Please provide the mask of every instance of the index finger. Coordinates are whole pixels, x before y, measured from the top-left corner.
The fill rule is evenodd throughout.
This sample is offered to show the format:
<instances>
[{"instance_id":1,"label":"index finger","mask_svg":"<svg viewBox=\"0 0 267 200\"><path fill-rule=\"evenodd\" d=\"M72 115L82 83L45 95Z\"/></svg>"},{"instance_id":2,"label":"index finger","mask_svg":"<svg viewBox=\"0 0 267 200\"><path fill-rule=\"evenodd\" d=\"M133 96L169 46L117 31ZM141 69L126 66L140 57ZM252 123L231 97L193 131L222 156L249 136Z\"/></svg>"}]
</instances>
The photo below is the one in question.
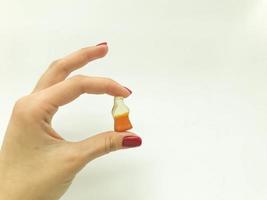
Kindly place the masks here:
<instances>
[{"instance_id":1,"label":"index finger","mask_svg":"<svg viewBox=\"0 0 267 200\"><path fill-rule=\"evenodd\" d=\"M56 108L60 106L64 105L72 101L78 97L82 94L86 93L91 94L103 94L105 93L114 96L120 96L127 97L131 94L128 89L113 80L108 78L96 77L90 77L79 75L59 83L39 92L40 97L42 102L48 103Z\"/></svg>"}]
</instances>

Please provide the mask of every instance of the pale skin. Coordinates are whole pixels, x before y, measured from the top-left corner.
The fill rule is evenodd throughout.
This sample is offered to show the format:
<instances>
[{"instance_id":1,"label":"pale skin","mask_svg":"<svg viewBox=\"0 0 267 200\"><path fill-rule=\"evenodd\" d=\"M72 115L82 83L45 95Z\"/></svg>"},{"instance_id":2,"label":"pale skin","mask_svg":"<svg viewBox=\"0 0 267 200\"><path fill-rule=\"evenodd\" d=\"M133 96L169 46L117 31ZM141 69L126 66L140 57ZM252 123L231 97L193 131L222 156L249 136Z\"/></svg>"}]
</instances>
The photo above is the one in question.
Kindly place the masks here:
<instances>
[{"instance_id":1,"label":"pale skin","mask_svg":"<svg viewBox=\"0 0 267 200\"><path fill-rule=\"evenodd\" d=\"M71 102L84 93L91 94L107 94L113 96L120 96L127 97L131 94L127 89L120 84L109 78L82 76L84 75L69 77L72 71L80 68L89 62L105 56L108 51L108 45L100 45L98 46L86 47L52 63L40 79L31 94L23 97L16 102L12 114L1 149L0 156L0 199L17 200L58 200L66 191L71 184L76 174L90 162L96 158L113 151L127 148L122 145L122 141L125 136L137 136L133 133L129 132L119 132L109 131L98 134L78 142L67 141L58 133L52 127L51 122L54 115L57 111L59 107Z\"/></svg>"}]
</instances>

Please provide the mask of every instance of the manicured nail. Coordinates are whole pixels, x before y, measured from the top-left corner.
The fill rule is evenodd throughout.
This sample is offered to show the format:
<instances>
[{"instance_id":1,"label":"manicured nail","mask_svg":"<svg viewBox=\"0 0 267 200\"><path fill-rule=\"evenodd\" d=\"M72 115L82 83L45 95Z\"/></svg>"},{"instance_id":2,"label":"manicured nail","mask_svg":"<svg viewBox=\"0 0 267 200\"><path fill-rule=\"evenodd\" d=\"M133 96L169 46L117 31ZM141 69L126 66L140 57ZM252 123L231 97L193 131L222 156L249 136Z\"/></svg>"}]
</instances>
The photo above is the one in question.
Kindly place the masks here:
<instances>
[{"instance_id":1,"label":"manicured nail","mask_svg":"<svg viewBox=\"0 0 267 200\"><path fill-rule=\"evenodd\" d=\"M129 88L125 87L123 88L127 89L130 93L131 95L132 93L132 92Z\"/></svg>"},{"instance_id":2,"label":"manicured nail","mask_svg":"<svg viewBox=\"0 0 267 200\"><path fill-rule=\"evenodd\" d=\"M142 139L140 137L136 136L127 136L123 138L122 145L123 147L127 147L128 148L141 146L142 142Z\"/></svg>"},{"instance_id":3,"label":"manicured nail","mask_svg":"<svg viewBox=\"0 0 267 200\"><path fill-rule=\"evenodd\" d=\"M107 42L103 42L98 44L95 46L107 45Z\"/></svg>"}]
</instances>

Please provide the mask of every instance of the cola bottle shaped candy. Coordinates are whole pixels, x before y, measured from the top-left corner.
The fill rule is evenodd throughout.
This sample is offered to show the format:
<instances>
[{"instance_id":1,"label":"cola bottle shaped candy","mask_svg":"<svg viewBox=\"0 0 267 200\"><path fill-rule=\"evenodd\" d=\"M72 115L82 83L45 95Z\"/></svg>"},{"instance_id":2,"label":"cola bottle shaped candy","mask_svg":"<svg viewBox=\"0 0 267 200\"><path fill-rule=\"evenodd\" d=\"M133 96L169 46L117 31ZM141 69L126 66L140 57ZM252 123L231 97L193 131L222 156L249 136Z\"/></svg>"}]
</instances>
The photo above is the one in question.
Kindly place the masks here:
<instances>
[{"instance_id":1,"label":"cola bottle shaped candy","mask_svg":"<svg viewBox=\"0 0 267 200\"><path fill-rule=\"evenodd\" d=\"M122 132L128 130L132 128L132 125L129 118L129 109L125 104L123 100L123 97L117 96L118 97L114 97L114 105L112 109L112 115L114 119L114 130L118 132Z\"/></svg>"}]
</instances>

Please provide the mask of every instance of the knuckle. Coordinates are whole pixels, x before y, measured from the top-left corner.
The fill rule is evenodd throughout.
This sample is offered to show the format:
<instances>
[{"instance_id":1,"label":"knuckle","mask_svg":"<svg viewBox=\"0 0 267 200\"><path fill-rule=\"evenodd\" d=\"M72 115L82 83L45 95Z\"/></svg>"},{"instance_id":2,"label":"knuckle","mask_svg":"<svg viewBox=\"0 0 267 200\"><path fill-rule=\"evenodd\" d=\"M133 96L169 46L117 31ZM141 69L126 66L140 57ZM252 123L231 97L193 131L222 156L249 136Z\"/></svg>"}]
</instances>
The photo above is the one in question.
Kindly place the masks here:
<instances>
[{"instance_id":1,"label":"knuckle","mask_svg":"<svg viewBox=\"0 0 267 200\"><path fill-rule=\"evenodd\" d=\"M51 63L49 67L52 68L54 68L60 64L61 60L62 59L58 59L56 60L55 60Z\"/></svg>"},{"instance_id":2,"label":"knuckle","mask_svg":"<svg viewBox=\"0 0 267 200\"><path fill-rule=\"evenodd\" d=\"M21 113L27 112L31 110L34 106L35 107L36 102L34 101L33 100L31 96L26 96L22 97L16 101L14 108L15 111Z\"/></svg>"},{"instance_id":3,"label":"knuckle","mask_svg":"<svg viewBox=\"0 0 267 200\"><path fill-rule=\"evenodd\" d=\"M58 59L54 61L50 64L49 68L52 69L60 71L64 73L69 73L68 67L67 67L66 63L67 63L66 59L62 58L60 59Z\"/></svg>"},{"instance_id":4,"label":"knuckle","mask_svg":"<svg viewBox=\"0 0 267 200\"><path fill-rule=\"evenodd\" d=\"M15 108L18 109L20 109L24 107L27 103L27 96L25 96L20 98L16 101L15 106Z\"/></svg>"},{"instance_id":5,"label":"knuckle","mask_svg":"<svg viewBox=\"0 0 267 200\"><path fill-rule=\"evenodd\" d=\"M114 138L115 140L114 136L110 135L106 137L105 140L105 153L107 154L118 149L117 147Z\"/></svg>"},{"instance_id":6,"label":"knuckle","mask_svg":"<svg viewBox=\"0 0 267 200\"><path fill-rule=\"evenodd\" d=\"M14 107L13 111L13 115L17 116L15 117L19 117L21 118L25 116L28 116L26 115L29 110L28 108L29 104L29 98L30 97L26 96L24 97L23 97L17 100Z\"/></svg>"},{"instance_id":7,"label":"knuckle","mask_svg":"<svg viewBox=\"0 0 267 200\"><path fill-rule=\"evenodd\" d=\"M31 120L37 119L37 118L36 114L41 113L37 110L41 108L40 107L39 102L37 101L29 95L30 96L25 96L17 100L14 107L13 112L13 116L22 120L33 121Z\"/></svg>"},{"instance_id":8,"label":"knuckle","mask_svg":"<svg viewBox=\"0 0 267 200\"><path fill-rule=\"evenodd\" d=\"M106 86L105 85L106 89L106 92L111 92L114 88L116 85L116 83L113 79L109 78L105 78Z\"/></svg>"},{"instance_id":9,"label":"knuckle","mask_svg":"<svg viewBox=\"0 0 267 200\"><path fill-rule=\"evenodd\" d=\"M81 81L85 79L87 77L83 75L76 75L71 78L75 81Z\"/></svg>"},{"instance_id":10,"label":"knuckle","mask_svg":"<svg viewBox=\"0 0 267 200\"><path fill-rule=\"evenodd\" d=\"M81 90L81 92L85 91L85 87L83 86L85 86L85 82L87 77L83 75L76 75L71 78L71 79L73 82L77 87L77 88Z\"/></svg>"}]
</instances>

